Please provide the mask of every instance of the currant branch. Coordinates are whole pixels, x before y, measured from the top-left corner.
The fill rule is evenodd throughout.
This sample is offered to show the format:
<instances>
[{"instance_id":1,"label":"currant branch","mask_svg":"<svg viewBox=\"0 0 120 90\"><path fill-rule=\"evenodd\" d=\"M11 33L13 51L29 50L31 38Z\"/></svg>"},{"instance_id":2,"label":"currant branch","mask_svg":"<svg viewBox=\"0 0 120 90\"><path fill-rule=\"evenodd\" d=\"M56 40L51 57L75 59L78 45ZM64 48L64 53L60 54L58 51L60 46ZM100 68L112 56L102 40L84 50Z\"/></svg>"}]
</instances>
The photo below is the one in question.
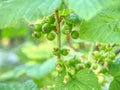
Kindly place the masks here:
<instances>
[{"instance_id":1,"label":"currant branch","mask_svg":"<svg viewBox=\"0 0 120 90\"><path fill-rule=\"evenodd\" d=\"M55 14L56 24L57 34L57 38L58 48L61 49L61 37L60 24L60 19L58 14L58 10L56 10ZM59 61L61 59L61 55L59 53L58 57Z\"/></svg>"}]
</instances>

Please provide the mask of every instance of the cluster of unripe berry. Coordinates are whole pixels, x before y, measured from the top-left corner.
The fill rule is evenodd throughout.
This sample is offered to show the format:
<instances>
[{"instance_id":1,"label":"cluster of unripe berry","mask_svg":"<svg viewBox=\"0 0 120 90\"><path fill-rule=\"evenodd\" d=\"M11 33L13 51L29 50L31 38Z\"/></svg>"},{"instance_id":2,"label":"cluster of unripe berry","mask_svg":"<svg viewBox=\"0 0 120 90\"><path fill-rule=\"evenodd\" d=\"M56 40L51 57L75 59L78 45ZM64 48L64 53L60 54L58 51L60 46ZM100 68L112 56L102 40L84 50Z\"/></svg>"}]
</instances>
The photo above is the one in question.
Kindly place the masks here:
<instances>
[{"instance_id":1,"label":"cluster of unripe berry","mask_svg":"<svg viewBox=\"0 0 120 90\"><path fill-rule=\"evenodd\" d=\"M68 55L70 50L68 49L64 49L55 48L53 49L53 53L55 56L64 55L62 56L67 56Z\"/></svg>"},{"instance_id":2,"label":"cluster of unripe berry","mask_svg":"<svg viewBox=\"0 0 120 90\"><path fill-rule=\"evenodd\" d=\"M59 74L63 73L62 74L64 73L64 77L63 82L66 83L72 78L75 78L77 73L80 69L83 69L83 65L82 67L81 64L79 63L81 63L79 59L73 59L69 60L58 60L56 63L56 70Z\"/></svg>"},{"instance_id":3,"label":"cluster of unripe berry","mask_svg":"<svg viewBox=\"0 0 120 90\"><path fill-rule=\"evenodd\" d=\"M48 16L42 19L41 22L34 25L33 24L34 31L32 35L33 37L39 39L42 35L46 35L47 39L51 41L55 39L56 35L54 31L55 18L54 15L49 15L51 16Z\"/></svg>"},{"instance_id":4,"label":"cluster of unripe berry","mask_svg":"<svg viewBox=\"0 0 120 90\"><path fill-rule=\"evenodd\" d=\"M81 23L81 21L76 14L72 13L68 14L64 19L64 25L62 27L62 33L66 35L70 35L71 37L71 38L76 39L80 36L79 35L78 29L77 31L75 27L77 27L75 26Z\"/></svg>"},{"instance_id":5,"label":"cluster of unripe berry","mask_svg":"<svg viewBox=\"0 0 120 90\"><path fill-rule=\"evenodd\" d=\"M43 18L40 22L40 23L35 24L33 25L34 31L32 35L33 37L39 39L42 35L46 35L47 39L51 41L54 40L57 34L56 19L54 14ZM61 24L60 29L63 34L68 35L68 34L71 35L71 38L76 39L79 37L79 33L78 30L73 30L73 29L75 26L76 25L81 22L81 21L76 14L71 13L69 14L63 18L59 18L62 19L58 22L63 21L64 21L64 24Z\"/></svg>"},{"instance_id":6,"label":"cluster of unripe berry","mask_svg":"<svg viewBox=\"0 0 120 90\"><path fill-rule=\"evenodd\" d=\"M114 51L112 50L117 46L119 45L115 44L98 44L97 46L97 50L94 51L92 55L94 60L95 60L95 64L94 62L92 66L93 69L97 69L99 66L102 67L100 71L100 72L104 72L103 73L109 69L109 66L113 63L113 59L114 61L116 56Z\"/></svg>"},{"instance_id":7,"label":"cluster of unripe berry","mask_svg":"<svg viewBox=\"0 0 120 90\"><path fill-rule=\"evenodd\" d=\"M81 21L76 14L72 13L70 13L64 16L59 16L59 14L56 18L55 14L45 17L40 21L41 22L33 25L34 31L32 35L33 37L38 39L43 35L45 35L47 39L51 41L55 39L56 36L61 36L59 35L63 34L67 36L69 36L74 39L80 38L79 37L79 29L78 29L81 22ZM80 64L80 60L74 59L72 60L57 60L56 67L57 72L60 73L64 73L65 71L64 81L63 79L64 83L67 83L68 82L70 78L74 78L76 73L78 73L76 72L80 70L79 69L83 68L82 64ZM56 56L61 57L59 56L66 56L68 55L70 50L68 49L63 48L59 47L58 48L54 48L53 50L53 54ZM59 32L58 30L58 26L60 30ZM59 23L59 27L58 25ZM58 58L60 59L62 58Z\"/></svg>"}]
</instances>

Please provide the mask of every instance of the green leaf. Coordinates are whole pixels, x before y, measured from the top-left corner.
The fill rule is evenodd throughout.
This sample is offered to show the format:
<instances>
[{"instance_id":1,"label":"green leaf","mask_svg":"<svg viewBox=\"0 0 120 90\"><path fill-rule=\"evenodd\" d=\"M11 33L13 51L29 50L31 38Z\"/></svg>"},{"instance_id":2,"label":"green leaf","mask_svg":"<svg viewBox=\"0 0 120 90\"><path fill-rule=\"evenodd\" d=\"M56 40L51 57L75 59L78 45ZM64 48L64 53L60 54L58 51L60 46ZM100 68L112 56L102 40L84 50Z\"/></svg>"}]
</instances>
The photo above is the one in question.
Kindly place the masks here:
<instances>
[{"instance_id":1,"label":"green leaf","mask_svg":"<svg viewBox=\"0 0 120 90\"><path fill-rule=\"evenodd\" d=\"M111 6L112 1L110 0L76 0L78 1L72 0L65 0L66 4L67 5L69 6L67 7L74 11L78 16L79 14L79 17L83 19L88 20L90 19L98 13L103 9L109 6L110 4Z\"/></svg>"},{"instance_id":2,"label":"green leaf","mask_svg":"<svg viewBox=\"0 0 120 90\"><path fill-rule=\"evenodd\" d=\"M112 76L115 77L120 76L120 58L117 58L114 63L110 66L110 71L109 71Z\"/></svg>"},{"instance_id":3,"label":"green leaf","mask_svg":"<svg viewBox=\"0 0 120 90\"><path fill-rule=\"evenodd\" d=\"M52 54L52 51L51 53L48 51L51 51L51 48L54 47L53 44L48 43L50 44L47 43L49 42L43 43L42 43L38 46L37 46L34 44L30 42L31 43L26 43L22 48L21 50L23 54L24 54L29 58L35 60L39 60L37 59L42 60L48 58L50 58ZM49 47L46 49L44 48Z\"/></svg>"},{"instance_id":4,"label":"green leaf","mask_svg":"<svg viewBox=\"0 0 120 90\"><path fill-rule=\"evenodd\" d=\"M111 83L109 87L109 90L119 90L120 88L120 75L119 78L115 78Z\"/></svg>"},{"instance_id":5,"label":"green leaf","mask_svg":"<svg viewBox=\"0 0 120 90\"><path fill-rule=\"evenodd\" d=\"M0 83L0 90L38 90L34 82L30 80L24 83L20 83L16 82L12 83L13 82L9 83Z\"/></svg>"},{"instance_id":6,"label":"green leaf","mask_svg":"<svg viewBox=\"0 0 120 90\"><path fill-rule=\"evenodd\" d=\"M41 64L36 64L28 66L26 70L27 77L28 76L34 78L41 78L52 71L55 67L55 63L56 59L54 58L51 59L40 65Z\"/></svg>"},{"instance_id":7,"label":"green leaf","mask_svg":"<svg viewBox=\"0 0 120 90\"><path fill-rule=\"evenodd\" d=\"M118 90L120 87L120 58L117 58L113 64L111 65L110 69L110 73L113 77L113 79L111 83L110 84L109 90Z\"/></svg>"},{"instance_id":8,"label":"green leaf","mask_svg":"<svg viewBox=\"0 0 120 90\"><path fill-rule=\"evenodd\" d=\"M106 10L102 12L101 13L90 20L91 21L86 22L84 21L80 27L80 38L86 40L93 42L97 42L110 43L119 43L120 41L120 15L119 17L120 12L116 10Z\"/></svg>"},{"instance_id":9,"label":"green leaf","mask_svg":"<svg viewBox=\"0 0 120 90\"><path fill-rule=\"evenodd\" d=\"M62 74L62 75L57 77L56 82L55 90L73 90L74 87L74 90L100 90L100 85L99 87L98 81L96 76L93 72L88 69L82 69L84 70L80 70L77 74L76 77L71 79L65 84L63 83L64 75L66 74Z\"/></svg>"},{"instance_id":10,"label":"green leaf","mask_svg":"<svg viewBox=\"0 0 120 90\"><path fill-rule=\"evenodd\" d=\"M3 28L13 26L13 27L17 25L18 24L23 23L21 22L26 20L27 22L36 20L44 16L48 15L52 13L60 6L61 2L61 0L35 0L36 1L30 0L7 0L3 3L2 4L1 6L0 4L0 28Z\"/></svg>"},{"instance_id":11,"label":"green leaf","mask_svg":"<svg viewBox=\"0 0 120 90\"><path fill-rule=\"evenodd\" d=\"M11 38L24 37L25 36L26 38L26 33L28 29L29 28L25 25L20 24L22 25L18 26L17 26L13 28L14 27L10 27L8 28L2 29L2 35L1 33L3 39L3 37Z\"/></svg>"},{"instance_id":12,"label":"green leaf","mask_svg":"<svg viewBox=\"0 0 120 90\"><path fill-rule=\"evenodd\" d=\"M17 79L23 76L27 76L32 78L39 79L51 72L55 67L55 63L56 59L54 58L52 58L50 59L45 62L41 64L33 63L35 64L29 64L18 66L14 69L10 71L4 73L0 75L0 81L1 81L4 80L2 81L12 79Z\"/></svg>"}]
</instances>

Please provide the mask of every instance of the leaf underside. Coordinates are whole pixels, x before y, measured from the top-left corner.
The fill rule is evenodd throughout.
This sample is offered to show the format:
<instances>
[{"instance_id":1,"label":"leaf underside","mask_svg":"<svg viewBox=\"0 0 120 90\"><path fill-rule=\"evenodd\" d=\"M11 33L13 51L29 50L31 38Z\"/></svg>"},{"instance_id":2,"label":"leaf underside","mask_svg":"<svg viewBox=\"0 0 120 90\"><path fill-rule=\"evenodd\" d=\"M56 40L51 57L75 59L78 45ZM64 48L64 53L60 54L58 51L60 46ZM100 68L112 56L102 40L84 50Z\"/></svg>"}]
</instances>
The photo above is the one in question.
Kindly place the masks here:
<instances>
[{"instance_id":1,"label":"leaf underside","mask_svg":"<svg viewBox=\"0 0 120 90\"><path fill-rule=\"evenodd\" d=\"M35 0L36 1L30 0L8 0L4 1L4 3L1 3L0 6L0 28L12 27L16 27L14 26L18 25L23 22L27 22L28 23L30 21L34 21L44 16L48 15L52 13L60 6L61 2L61 0Z\"/></svg>"},{"instance_id":2,"label":"leaf underside","mask_svg":"<svg viewBox=\"0 0 120 90\"><path fill-rule=\"evenodd\" d=\"M83 21L80 28L80 38L88 41L95 42L111 43L119 43L120 41L120 18L119 14L120 12L115 10L106 10L104 11L98 15L97 15L89 21L87 22L88 21Z\"/></svg>"}]
</instances>

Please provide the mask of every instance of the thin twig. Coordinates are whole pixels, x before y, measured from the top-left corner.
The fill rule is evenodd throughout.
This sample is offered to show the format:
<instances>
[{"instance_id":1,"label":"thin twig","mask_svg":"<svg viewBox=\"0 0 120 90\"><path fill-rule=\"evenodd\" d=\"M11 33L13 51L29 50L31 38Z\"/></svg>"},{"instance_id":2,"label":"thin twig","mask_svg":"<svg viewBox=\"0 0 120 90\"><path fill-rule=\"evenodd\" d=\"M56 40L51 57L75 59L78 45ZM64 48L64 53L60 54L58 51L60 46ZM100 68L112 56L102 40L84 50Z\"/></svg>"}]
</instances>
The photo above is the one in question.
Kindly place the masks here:
<instances>
[{"instance_id":1,"label":"thin twig","mask_svg":"<svg viewBox=\"0 0 120 90\"><path fill-rule=\"evenodd\" d=\"M61 37L60 24L60 19L58 15L58 11L57 9L55 13L56 23L57 34L57 38L58 48L61 49ZM60 56L59 54L58 59L61 59L61 55Z\"/></svg>"}]
</instances>

